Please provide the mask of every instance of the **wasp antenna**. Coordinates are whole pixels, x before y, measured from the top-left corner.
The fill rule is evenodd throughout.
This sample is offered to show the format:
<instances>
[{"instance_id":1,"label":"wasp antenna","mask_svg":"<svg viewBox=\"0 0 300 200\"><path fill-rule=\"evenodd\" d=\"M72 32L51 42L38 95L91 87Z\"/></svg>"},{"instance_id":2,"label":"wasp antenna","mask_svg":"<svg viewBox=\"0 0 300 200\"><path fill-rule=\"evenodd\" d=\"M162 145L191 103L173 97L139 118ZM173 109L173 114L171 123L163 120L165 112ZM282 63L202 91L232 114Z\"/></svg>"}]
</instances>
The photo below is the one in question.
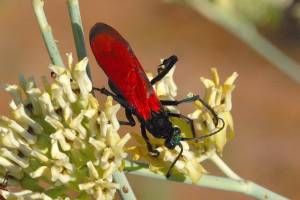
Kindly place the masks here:
<instances>
[{"instance_id":1,"label":"wasp antenna","mask_svg":"<svg viewBox=\"0 0 300 200\"><path fill-rule=\"evenodd\" d=\"M213 116L213 121L215 126L219 125L218 124L219 119L220 119L217 115L216 113L211 106L202 99L201 99L199 95L196 96L198 97L197 100L198 100L208 109Z\"/></svg>"},{"instance_id":2,"label":"wasp antenna","mask_svg":"<svg viewBox=\"0 0 300 200\"><path fill-rule=\"evenodd\" d=\"M180 151L180 152L176 158L171 165L166 175L167 179L168 178L172 175L172 170L178 160L181 156L183 152L183 147L181 143L179 141L179 144L178 144L181 150Z\"/></svg>"},{"instance_id":3,"label":"wasp antenna","mask_svg":"<svg viewBox=\"0 0 300 200\"><path fill-rule=\"evenodd\" d=\"M197 140L202 140L206 138L210 137L216 134L222 130L225 126L225 123L223 119L221 118L217 118L218 122L220 120L222 122L222 126L217 130L213 132L206 135L200 136L201 137L187 138L181 138L181 141Z\"/></svg>"}]
</instances>

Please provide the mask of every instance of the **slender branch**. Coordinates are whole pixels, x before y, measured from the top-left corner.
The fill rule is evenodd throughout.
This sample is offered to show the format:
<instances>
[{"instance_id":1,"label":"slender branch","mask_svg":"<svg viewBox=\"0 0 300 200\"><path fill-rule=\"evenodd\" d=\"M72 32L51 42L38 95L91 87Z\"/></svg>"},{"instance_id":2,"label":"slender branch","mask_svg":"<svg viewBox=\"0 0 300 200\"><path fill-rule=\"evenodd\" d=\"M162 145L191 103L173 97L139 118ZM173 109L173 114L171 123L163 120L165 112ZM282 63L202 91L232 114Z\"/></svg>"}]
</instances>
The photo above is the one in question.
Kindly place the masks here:
<instances>
[{"instance_id":1,"label":"slender branch","mask_svg":"<svg viewBox=\"0 0 300 200\"><path fill-rule=\"evenodd\" d=\"M196 185L208 188L217 189L226 191L237 192L260 199L284 200L287 200L287 198L273 192L253 182L245 180L233 180L233 179L214 176L208 175L203 175L200 180ZM171 179L167 179L163 174L157 174L152 172L144 166L133 163L126 161L126 165L125 169L128 174L144 176L149 178L153 178L166 181L167 180L175 181L181 183L192 184L192 182L189 178L181 179L183 178L172 175Z\"/></svg>"},{"instance_id":2,"label":"slender branch","mask_svg":"<svg viewBox=\"0 0 300 200\"><path fill-rule=\"evenodd\" d=\"M224 162L218 155L215 150L212 150L208 155L208 159L214 163L225 175L232 179L237 180L244 180L239 176Z\"/></svg>"},{"instance_id":3,"label":"slender branch","mask_svg":"<svg viewBox=\"0 0 300 200\"><path fill-rule=\"evenodd\" d=\"M135 194L134 193L124 173L125 172L120 172L118 171L113 174L114 181L121 185L119 190L118 190L120 195L122 199L123 200L136 200Z\"/></svg>"},{"instance_id":4,"label":"slender branch","mask_svg":"<svg viewBox=\"0 0 300 200\"><path fill-rule=\"evenodd\" d=\"M77 53L77 56L79 60L84 59L82 58L87 57L87 54L84 39L84 35L81 17L80 12L79 4L78 0L67 0L68 9L70 18L71 19L73 35ZM89 64L88 63L87 69L87 73L91 81L92 81L91 73Z\"/></svg>"},{"instance_id":5,"label":"slender branch","mask_svg":"<svg viewBox=\"0 0 300 200\"><path fill-rule=\"evenodd\" d=\"M38 21L38 22L43 38L45 44L52 63L59 66L63 67L64 65L58 48L54 38L52 32L51 26L48 24L43 7L44 7L44 0L32 0L32 3L35 14Z\"/></svg>"},{"instance_id":6,"label":"slender branch","mask_svg":"<svg viewBox=\"0 0 300 200\"><path fill-rule=\"evenodd\" d=\"M236 36L257 52L280 70L290 77L290 78L300 84L300 67L298 63L286 55L279 49L274 46L271 42L266 39L259 33L254 25L242 20L241 17L227 11L227 12L221 8L215 5L207 0L168 0L166 1L173 2L183 3L191 7L203 15L210 20L221 26Z\"/></svg>"}]
</instances>

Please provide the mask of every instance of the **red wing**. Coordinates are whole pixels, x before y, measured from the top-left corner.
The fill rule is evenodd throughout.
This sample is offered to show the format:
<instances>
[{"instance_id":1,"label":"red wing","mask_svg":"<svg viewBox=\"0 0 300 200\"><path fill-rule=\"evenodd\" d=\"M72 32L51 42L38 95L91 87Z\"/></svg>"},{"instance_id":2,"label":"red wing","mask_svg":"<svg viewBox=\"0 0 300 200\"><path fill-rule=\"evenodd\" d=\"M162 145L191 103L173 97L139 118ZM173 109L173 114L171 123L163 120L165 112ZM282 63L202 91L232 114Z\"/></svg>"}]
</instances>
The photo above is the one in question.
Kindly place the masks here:
<instances>
[{"instance_id":1,"label":"red wing","mask_svg":"<svg viewBox=\"0 0 300 200\"><path fill-rule=\"evenodd\" d=\"M162 108L159 100L141 65L132 50L127 41L113 28L103 23L98 23L90 30L90 45L97 61L108 77L120 92L124 98L128 101L130 105L134 107L139 115L145 119L149 119L151 116L151 111L157 112Z\"/></svg>"}]
</instances>

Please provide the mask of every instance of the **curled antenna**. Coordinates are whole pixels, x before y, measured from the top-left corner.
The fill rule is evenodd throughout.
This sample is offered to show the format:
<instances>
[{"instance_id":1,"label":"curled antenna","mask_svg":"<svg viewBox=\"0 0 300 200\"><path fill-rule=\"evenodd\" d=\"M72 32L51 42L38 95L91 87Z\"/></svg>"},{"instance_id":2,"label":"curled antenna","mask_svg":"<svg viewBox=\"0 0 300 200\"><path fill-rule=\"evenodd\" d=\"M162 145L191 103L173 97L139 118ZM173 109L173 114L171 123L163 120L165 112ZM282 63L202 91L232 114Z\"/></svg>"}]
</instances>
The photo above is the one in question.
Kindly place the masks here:
<instances>
[{"instance_id":1,"label":"curled antenna","mask_svg":"<svg viewBox=\"0 0 300 200\"><path fill-rule=\"evenodd\" d=\"M221 118L217 118L219 122L219 119L222 123L222 126L217 130L213 132L206 135L200 136L201 137L186 138L181 138L181 141L185 141L196 140L202 140L209 137L214 135L221 131L225 126L225 123L223 119Z\"/></svg>"},{"instance_id":2,"label":"curled antenna","mask_svg":"<svg viewBox=\"0 0 300 200\"><path fill-rule=\"evenodd\" d=\"M220 120L222 122L222 126L217 130L213 132L206 135L200 136L201 137L187 138L181 138L181 141L198 140L202 140L209 137L214 135L221 131L225 126L225 123L223 119L221 118L217 118L218 121L217 122ZM181 149L180 152L176 158L171 165L166 175L167 179L168 178L170 177L172 173L172 169L173 169L176 163L181 156L183 152L183 147L181 143L179 141L178 145L180 148Z\"/></svg>"},{"instance_id":3,"label":"curled antenna","mask_svg":"<svg viewBox=\"0 0 300 200\"><path fill-rule=\"evenodd\" d=\"M199 97L198 99L210 112L213 116L213 121L215 126L219 125L218 124L218 120L222 118L218 118L218 117L216 113L211 106L202 99ZM224 121L223 122L224 124Z\"/></svg>"},{"instance_id":4,"label":"curled antenna","mask_svg":"<svg viewBox=\"0 0 300 200\"><path fill-rule=\"evenodd\" d=\"M179 141L178 145L180 148L181 149L180 152L176 158L171 165L166 175L167 179L168 178L171 176L172 172L172 170L178 160L181 156L183 152L183 147L181 143Z\"/></svg>"}]
</instances>

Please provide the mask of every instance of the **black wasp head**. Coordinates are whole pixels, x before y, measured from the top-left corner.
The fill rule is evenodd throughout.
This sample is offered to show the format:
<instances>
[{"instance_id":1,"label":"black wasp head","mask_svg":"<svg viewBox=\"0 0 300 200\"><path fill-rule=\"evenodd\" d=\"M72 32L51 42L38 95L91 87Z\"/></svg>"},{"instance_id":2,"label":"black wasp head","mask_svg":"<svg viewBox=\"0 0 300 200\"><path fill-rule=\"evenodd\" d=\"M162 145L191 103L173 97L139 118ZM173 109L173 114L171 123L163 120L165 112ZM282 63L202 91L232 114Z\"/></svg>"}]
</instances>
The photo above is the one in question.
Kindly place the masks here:
<instances>
[{"instance_id":1,"label":"black wasp head","mask_svg":"<svg viewBox=\"0 0 300 200\"><path fill-rule=\"evenodd\" d=\"M181 139L180 135L181 131L178 127L173 127L172 129L172 133L166 138L165 142L165 146L169 149L173 149L180 143Z\"/></svg>"},{"instance_id":2,"label":"black wasp head","mask_svg":"<svg viewBox=\"0 0 300 200\"><path fill-rule=\"evenodd\" d=\"M165 139L165 146L169 149L173 149L178 145L180 145L181 137L181 130L177 127L173 127L172 123L169 121L169 117L168 116L165 112L161 112L157 113L153 112L152 114L152 118L144 123L147 129L153 136L157 138L161 138Z\"/></svg>"}]
</instances>

